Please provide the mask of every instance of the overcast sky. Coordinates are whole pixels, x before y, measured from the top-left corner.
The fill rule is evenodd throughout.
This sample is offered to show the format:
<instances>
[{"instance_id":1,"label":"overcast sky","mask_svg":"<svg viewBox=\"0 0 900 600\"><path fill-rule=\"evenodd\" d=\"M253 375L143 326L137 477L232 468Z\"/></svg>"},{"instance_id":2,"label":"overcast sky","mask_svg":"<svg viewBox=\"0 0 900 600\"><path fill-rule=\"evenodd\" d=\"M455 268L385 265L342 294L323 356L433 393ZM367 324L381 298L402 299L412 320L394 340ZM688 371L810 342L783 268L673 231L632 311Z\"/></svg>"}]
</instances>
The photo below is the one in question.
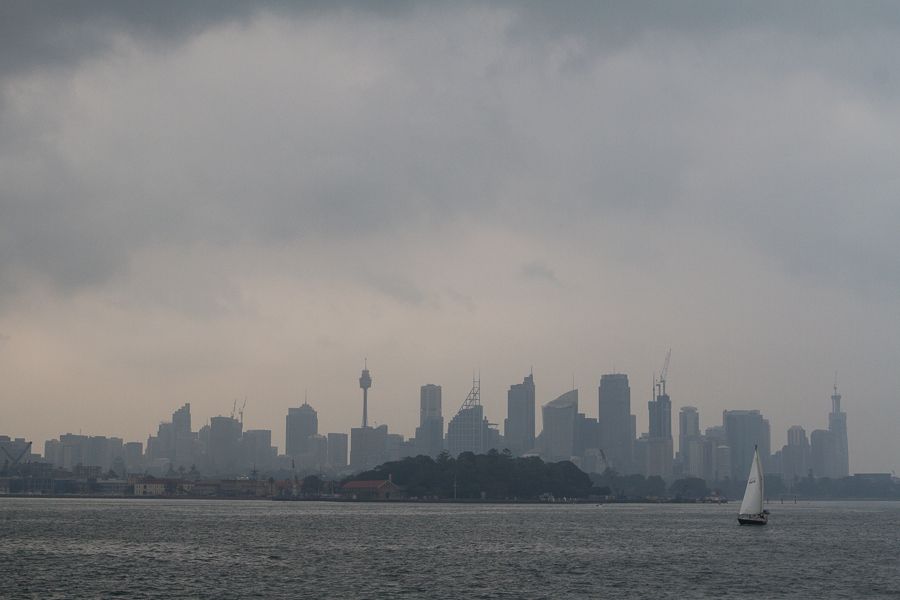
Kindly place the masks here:
<instances>
[{"instance_id":1,"label":"overcast sky","mask_svg":"<svg viewBox=\"0 0 900 600\"><path fill-rule=\"evenodd\" d=\"M507 388L533 369L540 404L577 385L583 412L596 417L599 375L615 370L629 374L639 431L645 431L652 378L672 347L669 387L674 407L697 405L703 427L720 424L722 409L760 408L772 423L773 451L785 443L787 427L825 428L835 370L847 410L852 471L900 471L900 10L895 3L776 2L322 4L194 2L47 3L5 1L0 13L0 433L37 441L76 431L142 441L183 402L191 402L195 428L246 398L245 428L269 428L283 452L284 414L307 396L319 414L320 432L347 431L362 418L357 378L366 356L373 376L369 418L409 436L417 425L419 385L442 384L445 420L455 414L479 368L487 417L503 424Z\"/></svg>"}]
</instances>

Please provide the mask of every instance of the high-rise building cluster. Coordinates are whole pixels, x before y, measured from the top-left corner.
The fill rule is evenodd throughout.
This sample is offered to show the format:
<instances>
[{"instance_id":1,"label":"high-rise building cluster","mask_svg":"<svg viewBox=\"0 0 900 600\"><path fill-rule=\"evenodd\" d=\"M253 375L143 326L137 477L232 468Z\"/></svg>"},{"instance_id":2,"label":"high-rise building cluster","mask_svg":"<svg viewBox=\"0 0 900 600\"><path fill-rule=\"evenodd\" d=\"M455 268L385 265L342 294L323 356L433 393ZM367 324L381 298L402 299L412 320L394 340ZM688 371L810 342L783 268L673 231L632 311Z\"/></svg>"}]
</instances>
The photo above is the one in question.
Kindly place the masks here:
<instances>
[{"instance_id":1,"label":"high-rise building cluster","mask_svg":"<svg viewBox=\"0 0 900 600\"><path fill-rule=\"evenodd\" d=\"M711 482L744 479L756 446L768 473L781 474L786 481L809 476L839 478L850 474L846 415L841 408L841 398L835 383L827 429L817 429L809 435L797 424L787 430L787 445L772 453L770 423L759 410L723 410L721 423L702 428L698 408L684 405L677 414L677 452L673 433L672 402L665 383L668 357L662 375L653 381L653 392L647 406L648 432L637 435L628 376L622 373L602 374L597 391L598 418L587 417L579 408L579 390L571 389L540 407L543 428L536 432L537 398L534 373L509 386L502 431L485 416L479 376L474 378L470 392L445 426L441 385L425 384L419 390L419 423L411 439L390 431L387 425L370 426L368 416L372 375L366 366L358 380L363 400L361 425L349 432L319 433L318 413L306 399L300 406L288 408L285 420L285 447L282 455L272 443L272 430L243 428L243 408L237 411L237 403L229 416L214 416L196 431L192 428L191 404L184 404L145 442L125 442L120 438L67 433L44 443L44 460L66 470L87 467L120 473L231 475L287 471L341 473L362 471L405 456L476 453L494 450L518 456L538 456L548 461L570 460L589 473L612 469L623 474L637 473L669 480L678 477L697 477ZM29 450L25 441L0 437L0 449L9 457Z\"/></svg>"}]
</instances>

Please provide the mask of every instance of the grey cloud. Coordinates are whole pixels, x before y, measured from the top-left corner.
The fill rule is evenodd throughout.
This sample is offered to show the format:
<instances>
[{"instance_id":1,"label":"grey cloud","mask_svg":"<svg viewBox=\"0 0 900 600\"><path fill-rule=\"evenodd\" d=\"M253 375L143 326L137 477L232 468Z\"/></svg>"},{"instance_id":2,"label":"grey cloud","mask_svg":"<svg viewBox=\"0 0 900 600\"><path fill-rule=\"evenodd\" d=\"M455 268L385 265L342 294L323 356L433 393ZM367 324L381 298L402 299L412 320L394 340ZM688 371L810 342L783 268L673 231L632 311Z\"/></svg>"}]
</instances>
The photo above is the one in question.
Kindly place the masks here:
<instances>
[{"instance_id":1,"label":"grey cloud","mask_svg":"<svg viewBox=\"0 0 900 600\"><path fill-rule=\"evenodd\" d=\"M900 288L889 273L899 250L893 237L835 209L847 201L833 187L815 181L842 166L846 180L882 180L891 169L890 160L863 161L872 148L862 136L855 147L843 148L841 135L823 136L845 103L876 118L896 120L890 105L877 102L878 95L897 96L885 58L895 55L897 19L889 3L869 3L854 11L839 4L609 3L458 5L451 9L395 3L292 4L102 2L81 4L8 3L0 40L16 52L1 51L0 77L56 66L77 67L81 58L106 56L117 33L133 38L148 58L124 57L138 69L172 69L162 84L177 82L172 91L134 84L129 92L93 90L99 98L112 97L111 132L83 124L73 129L99 161L81 163L57 148L55 134L69 126L68 106L51 104L24 123L8 102L0 117L6 141L0 144L0 172L5 183L0 196L0 279L8 290L23 269L69 290L103 283L127 271L134 253L156 246L278 244L297 239L389 236L394 230L439 229L470 219L553 238L572 221L609 226L625 218L724 229L793 272L863 290L876 278L890 291ZM291 73L263 50L255 59L276 69L250 90L204 78L204 56L194 58L194 70L179 71L163 57L217 24L241 22L248 37L257 15L290 15L283 26L297 28L304 40L326 31L320 60L343 54L346 62L328 63L333 71ZM395 281L381 290L412 304L424 302L425 292ZM897 224L896 211L880 203L878 221ZM823 108L802 119L782 108L804 111L806 103ZM836 231L846 251L836 252L826 230ZM877 142L880 156L890 156L890 135ZM885 76L856 77L858 63ZM797 139L786 160L776 146ZM290 79L322 74L303 87ZM238 78L250 74L245 66L230 64ZM860 45L856 37L869 30L879 33ZM348 79L353 68L364 70L360 83ZM823 157L810 146L825 141ZM616 247L617 256L638 252ZM815 260L834 253L835 262Z\"/></svg>"},{"instance_id":2,"label":"grey cloud","mask_svg":"<svg viewBox=\"0 0 900 600\"><path fill-rule=\"evenodd\" d=\"M520 274L523 278L528 279L552 283L559 286L561 282L560 282L554 270L542 263L538 262L530 262L522 267Z\"/></svg>"}]
</instances>

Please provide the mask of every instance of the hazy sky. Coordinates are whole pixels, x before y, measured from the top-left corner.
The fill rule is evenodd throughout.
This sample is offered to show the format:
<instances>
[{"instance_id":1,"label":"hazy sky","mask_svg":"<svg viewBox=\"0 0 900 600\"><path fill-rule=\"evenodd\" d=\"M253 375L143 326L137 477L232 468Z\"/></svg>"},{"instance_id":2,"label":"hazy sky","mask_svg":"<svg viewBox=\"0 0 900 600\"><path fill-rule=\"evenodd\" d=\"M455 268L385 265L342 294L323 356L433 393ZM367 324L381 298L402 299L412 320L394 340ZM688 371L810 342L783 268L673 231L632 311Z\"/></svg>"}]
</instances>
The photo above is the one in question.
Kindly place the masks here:
<instances>
[{"instance_id":1,"label":"hazy sky","mask_svg":"<svg viewBox=\"0 0 900 600\"><path fill-rule=\"evenodd\" d=\"M79 3L4 1L0 14L0 433L42 441L69 431L143 440L183 402L192 403L195 428L246 396L245 427L270 429L283 452L284 414L308 393L323 431L347 431L361 419L358 373L366 356L373 375L369 418L410 436L417 424L419 385L442 384L445 419L453 416L479 368L487 416L502 425L507 387L533 369L541 405L577 385L583 412L596 417L598 378L614 370L629 374L639 431L645 431L652 376L672 347L669 385L674 407L696 405L704 427L721 423L722 409L760 408L772 423L773 450L784 444L787 427L825 428L835 369L848 415L852 471L900 471L900 7L893 2L415 3L273 3L254 9L241 2L141 2Z\"/></svg>"}]
</instances>

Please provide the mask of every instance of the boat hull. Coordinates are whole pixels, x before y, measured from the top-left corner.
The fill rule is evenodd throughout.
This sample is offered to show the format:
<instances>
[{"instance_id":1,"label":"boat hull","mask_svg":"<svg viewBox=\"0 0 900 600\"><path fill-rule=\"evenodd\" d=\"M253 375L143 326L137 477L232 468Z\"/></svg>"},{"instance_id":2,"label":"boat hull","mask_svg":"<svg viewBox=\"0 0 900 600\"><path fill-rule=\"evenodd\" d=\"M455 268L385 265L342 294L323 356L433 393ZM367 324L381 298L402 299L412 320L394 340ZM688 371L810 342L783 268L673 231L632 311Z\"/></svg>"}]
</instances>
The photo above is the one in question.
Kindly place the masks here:
<instances>
[{"instance_id":1,"label":"boat hull","mask_svg":"<svg viewBox=\"0 0 900 600\"><path fill-rule=\"evenodd\" d=\"M762 526L767 524L767 515L739 515L738 519L739 525L753 525Z\"/></svg>"}]
</instances>

